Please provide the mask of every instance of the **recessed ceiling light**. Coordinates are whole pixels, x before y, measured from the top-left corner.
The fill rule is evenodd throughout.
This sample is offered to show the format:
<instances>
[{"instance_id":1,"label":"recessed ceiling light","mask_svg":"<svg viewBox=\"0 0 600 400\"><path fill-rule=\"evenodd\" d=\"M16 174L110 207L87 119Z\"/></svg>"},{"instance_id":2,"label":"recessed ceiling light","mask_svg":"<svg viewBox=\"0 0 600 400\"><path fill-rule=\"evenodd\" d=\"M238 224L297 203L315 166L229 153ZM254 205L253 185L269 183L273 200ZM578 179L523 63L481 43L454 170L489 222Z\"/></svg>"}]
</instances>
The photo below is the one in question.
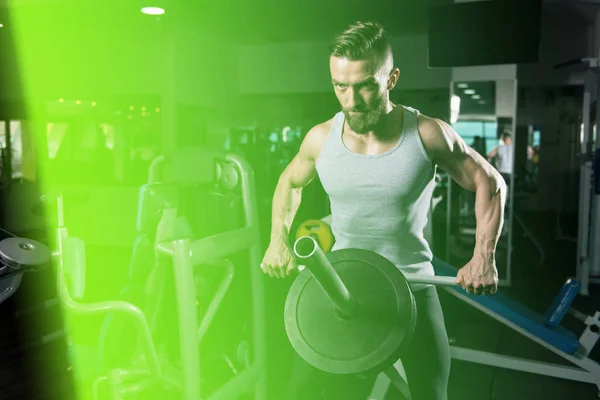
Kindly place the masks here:
<instances>
[{"instance_id":1,"label":"recessed ceiling light","mask_svg":"<svg viewBox=\"0 0 600 400\"><path fill-rule=\"evenodd\" d=\"M472 95L476 93L475 90L471 89L468 89L464 90L464 93L468 95Z\"/></svg>"},{"instance_id":2,"label":"recessed ceiling light","mask_svg":"<svg viewBox=\"0 0 600 400\"><path fill-rule=\"evenodd\" d=\"M165 10L163 8L157 7L145 7L141 9L142 13L149 15L156 15L156 16L165 14Z\"/></svg>"}]
</instances>

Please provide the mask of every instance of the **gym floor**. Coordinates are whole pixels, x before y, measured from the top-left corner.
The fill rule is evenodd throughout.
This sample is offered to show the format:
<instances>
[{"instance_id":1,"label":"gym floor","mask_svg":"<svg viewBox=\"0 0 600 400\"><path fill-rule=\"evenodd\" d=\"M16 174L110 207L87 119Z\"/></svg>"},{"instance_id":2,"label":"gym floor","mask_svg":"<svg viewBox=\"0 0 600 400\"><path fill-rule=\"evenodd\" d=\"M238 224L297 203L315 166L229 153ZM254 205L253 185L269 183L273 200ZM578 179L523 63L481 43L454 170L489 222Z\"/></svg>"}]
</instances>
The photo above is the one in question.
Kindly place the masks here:
<instances>
[{"instance_id":1,"label":"gym floor","mask_svg":"<svg viewBox=\"0 0 600 400\"><path fill-rule=\"evenodd\" d=\"M56 355L65 353L64 341L58 340L49 345L29 349L14 355L13 350L24 343L27 332L49 332L56 329L59 318L46 318L44 326L26 327L15 319L13 311L32 301L30 293L37 292L42 299L52 295L38 289L48 287L42 283L51 277L40 274L37 281L30 277L19 292L0 307L1 324L0 339L0 399L28 399L61 400L74 399L66 357L62 358ZM534 310L543 313L567 277L574 275L576 242L555 241L554 215L529 213L526 217L528 225L540 236L546 251L546 262L539 267L536 252L528 246L526 241L515 234L516 247L514 251L513 282L511 288L501 288L503 292ZM514 400L537 399L554 400L595 399L597 391L592 385L485 366L453 360L449 388L449 400ZM561 358L462 302L444 291L439 290L450 338L457 345L509 355L566 364ZM284 301L290 282L286 280L267 280L267 292L270 348L279 349L270 353L269 390L271 399L283 399L282 394L289 375L289 361L293 350L286 339L282 322L273 317L281 315ZM592 314L600 303L600 294L597 289L590 298L578 297L573 305L580 311ZM565 324L579 334L583 328L582 324L567 315ZM600 360L599 349L591 355L596 360Z\"/></svg>"}]
</instances>

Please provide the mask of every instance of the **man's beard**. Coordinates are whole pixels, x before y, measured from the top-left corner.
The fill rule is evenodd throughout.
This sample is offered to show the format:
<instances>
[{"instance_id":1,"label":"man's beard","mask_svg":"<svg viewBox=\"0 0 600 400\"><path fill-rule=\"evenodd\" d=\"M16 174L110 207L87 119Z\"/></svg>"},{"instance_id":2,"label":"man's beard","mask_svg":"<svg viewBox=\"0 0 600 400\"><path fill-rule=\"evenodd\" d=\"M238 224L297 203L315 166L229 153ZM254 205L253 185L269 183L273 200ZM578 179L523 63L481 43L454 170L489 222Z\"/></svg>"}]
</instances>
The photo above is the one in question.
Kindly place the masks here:
<instances>
[{"instance_id":1,"label":"man's beard","mask_svg":"<svg viewBox=\"0 0 600 400\"><path fill-rule=\"evenodd\" d=\"M356 133L361 134L365 134L372 130L380 120L385 111L386 105L385 98L381 98L374 105L369 108L364 107L362 108L357 107L350 109L343 109L346 120L350 128ZM361 114L356 114L357 112Z\"/></svg>"}]
</instances>

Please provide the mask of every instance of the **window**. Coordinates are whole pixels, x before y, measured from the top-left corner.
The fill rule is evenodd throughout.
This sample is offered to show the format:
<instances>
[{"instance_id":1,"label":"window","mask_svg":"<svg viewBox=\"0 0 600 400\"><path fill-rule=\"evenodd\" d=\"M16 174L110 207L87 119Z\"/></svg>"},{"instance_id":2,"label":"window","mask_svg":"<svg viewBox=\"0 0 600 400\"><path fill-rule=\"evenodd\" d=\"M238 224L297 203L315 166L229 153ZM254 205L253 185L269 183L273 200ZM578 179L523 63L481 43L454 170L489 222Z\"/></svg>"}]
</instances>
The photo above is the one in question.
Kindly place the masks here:
<instances>
[{"instance_id":1,"label":"window","mask_svg":"<svg viewBox=\"0 0 600 400\"><path fill-rule=\"evenodd\" d=\"M9 124L10 134L11 155L12 179L18 179L22 178L22 126L21 121L11 120Z\"/></svg>"},{"instance_id":2,"label":"window","mask_svg":"<svg viewBox=\"0 0 600 400\"><path fill-rule=\"evenodd\" d=\"M5 147L6 139L6 121L0 121L0 145L3 149Z\"/></svg>"},{"instance_id":3,"label":"window","mask_svg":"<svg viewBox=\"0 0 600 400\"><path fill-rule=\"evenodd\" d=\"M55 159L58 152L62 144L65 137L65 134L68 128L68 123L62 123L49 122L47 125L47 139L48 155L50 159Z\"/></svg>"},{"instance_id":4,"label":"window","mask_svg":"<svg viewBox=\"0 0 600 400\"><path fill-rule=\"evenodd\" d=\"M482 149L484 153L487 153L500 144L497 134L498 126L496 122L490 121L458 121L453 124L454 128L461 137L465 141L467 145L472 146L476 137L478 136L484 139L485 149Z\"/></svg>"},{"instance_id":5,"label":"window","mask_svg":"<svg viewBox=\"0 0 600 400\"><path fill-rule=\"evenodd\" d=\"M531 146L534 147L539 146L540 144L540 131L538 130L534 130L532 136L532 141Z\"/></svg>"}]
</instances>

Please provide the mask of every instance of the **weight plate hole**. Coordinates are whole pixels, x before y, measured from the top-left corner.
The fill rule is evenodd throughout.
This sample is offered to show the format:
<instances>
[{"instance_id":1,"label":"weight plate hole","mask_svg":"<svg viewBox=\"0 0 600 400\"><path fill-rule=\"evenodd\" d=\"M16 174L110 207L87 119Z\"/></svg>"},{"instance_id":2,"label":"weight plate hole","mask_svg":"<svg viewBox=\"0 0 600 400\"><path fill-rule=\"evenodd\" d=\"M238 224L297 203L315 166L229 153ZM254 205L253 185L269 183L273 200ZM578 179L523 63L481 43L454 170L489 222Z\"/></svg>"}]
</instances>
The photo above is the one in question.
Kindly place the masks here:
<instances>
[{"instance_id":1,"label":"weight plate hole","mask_svg":"<svg viewBox=\"0 0 600 400\"><path fill-rule=\"evenodd\" d=\"M24 250L30 251L34 249L34 246L28 243L21 243L20 242L19 247Z\"/></svg>"}]
</instances>

